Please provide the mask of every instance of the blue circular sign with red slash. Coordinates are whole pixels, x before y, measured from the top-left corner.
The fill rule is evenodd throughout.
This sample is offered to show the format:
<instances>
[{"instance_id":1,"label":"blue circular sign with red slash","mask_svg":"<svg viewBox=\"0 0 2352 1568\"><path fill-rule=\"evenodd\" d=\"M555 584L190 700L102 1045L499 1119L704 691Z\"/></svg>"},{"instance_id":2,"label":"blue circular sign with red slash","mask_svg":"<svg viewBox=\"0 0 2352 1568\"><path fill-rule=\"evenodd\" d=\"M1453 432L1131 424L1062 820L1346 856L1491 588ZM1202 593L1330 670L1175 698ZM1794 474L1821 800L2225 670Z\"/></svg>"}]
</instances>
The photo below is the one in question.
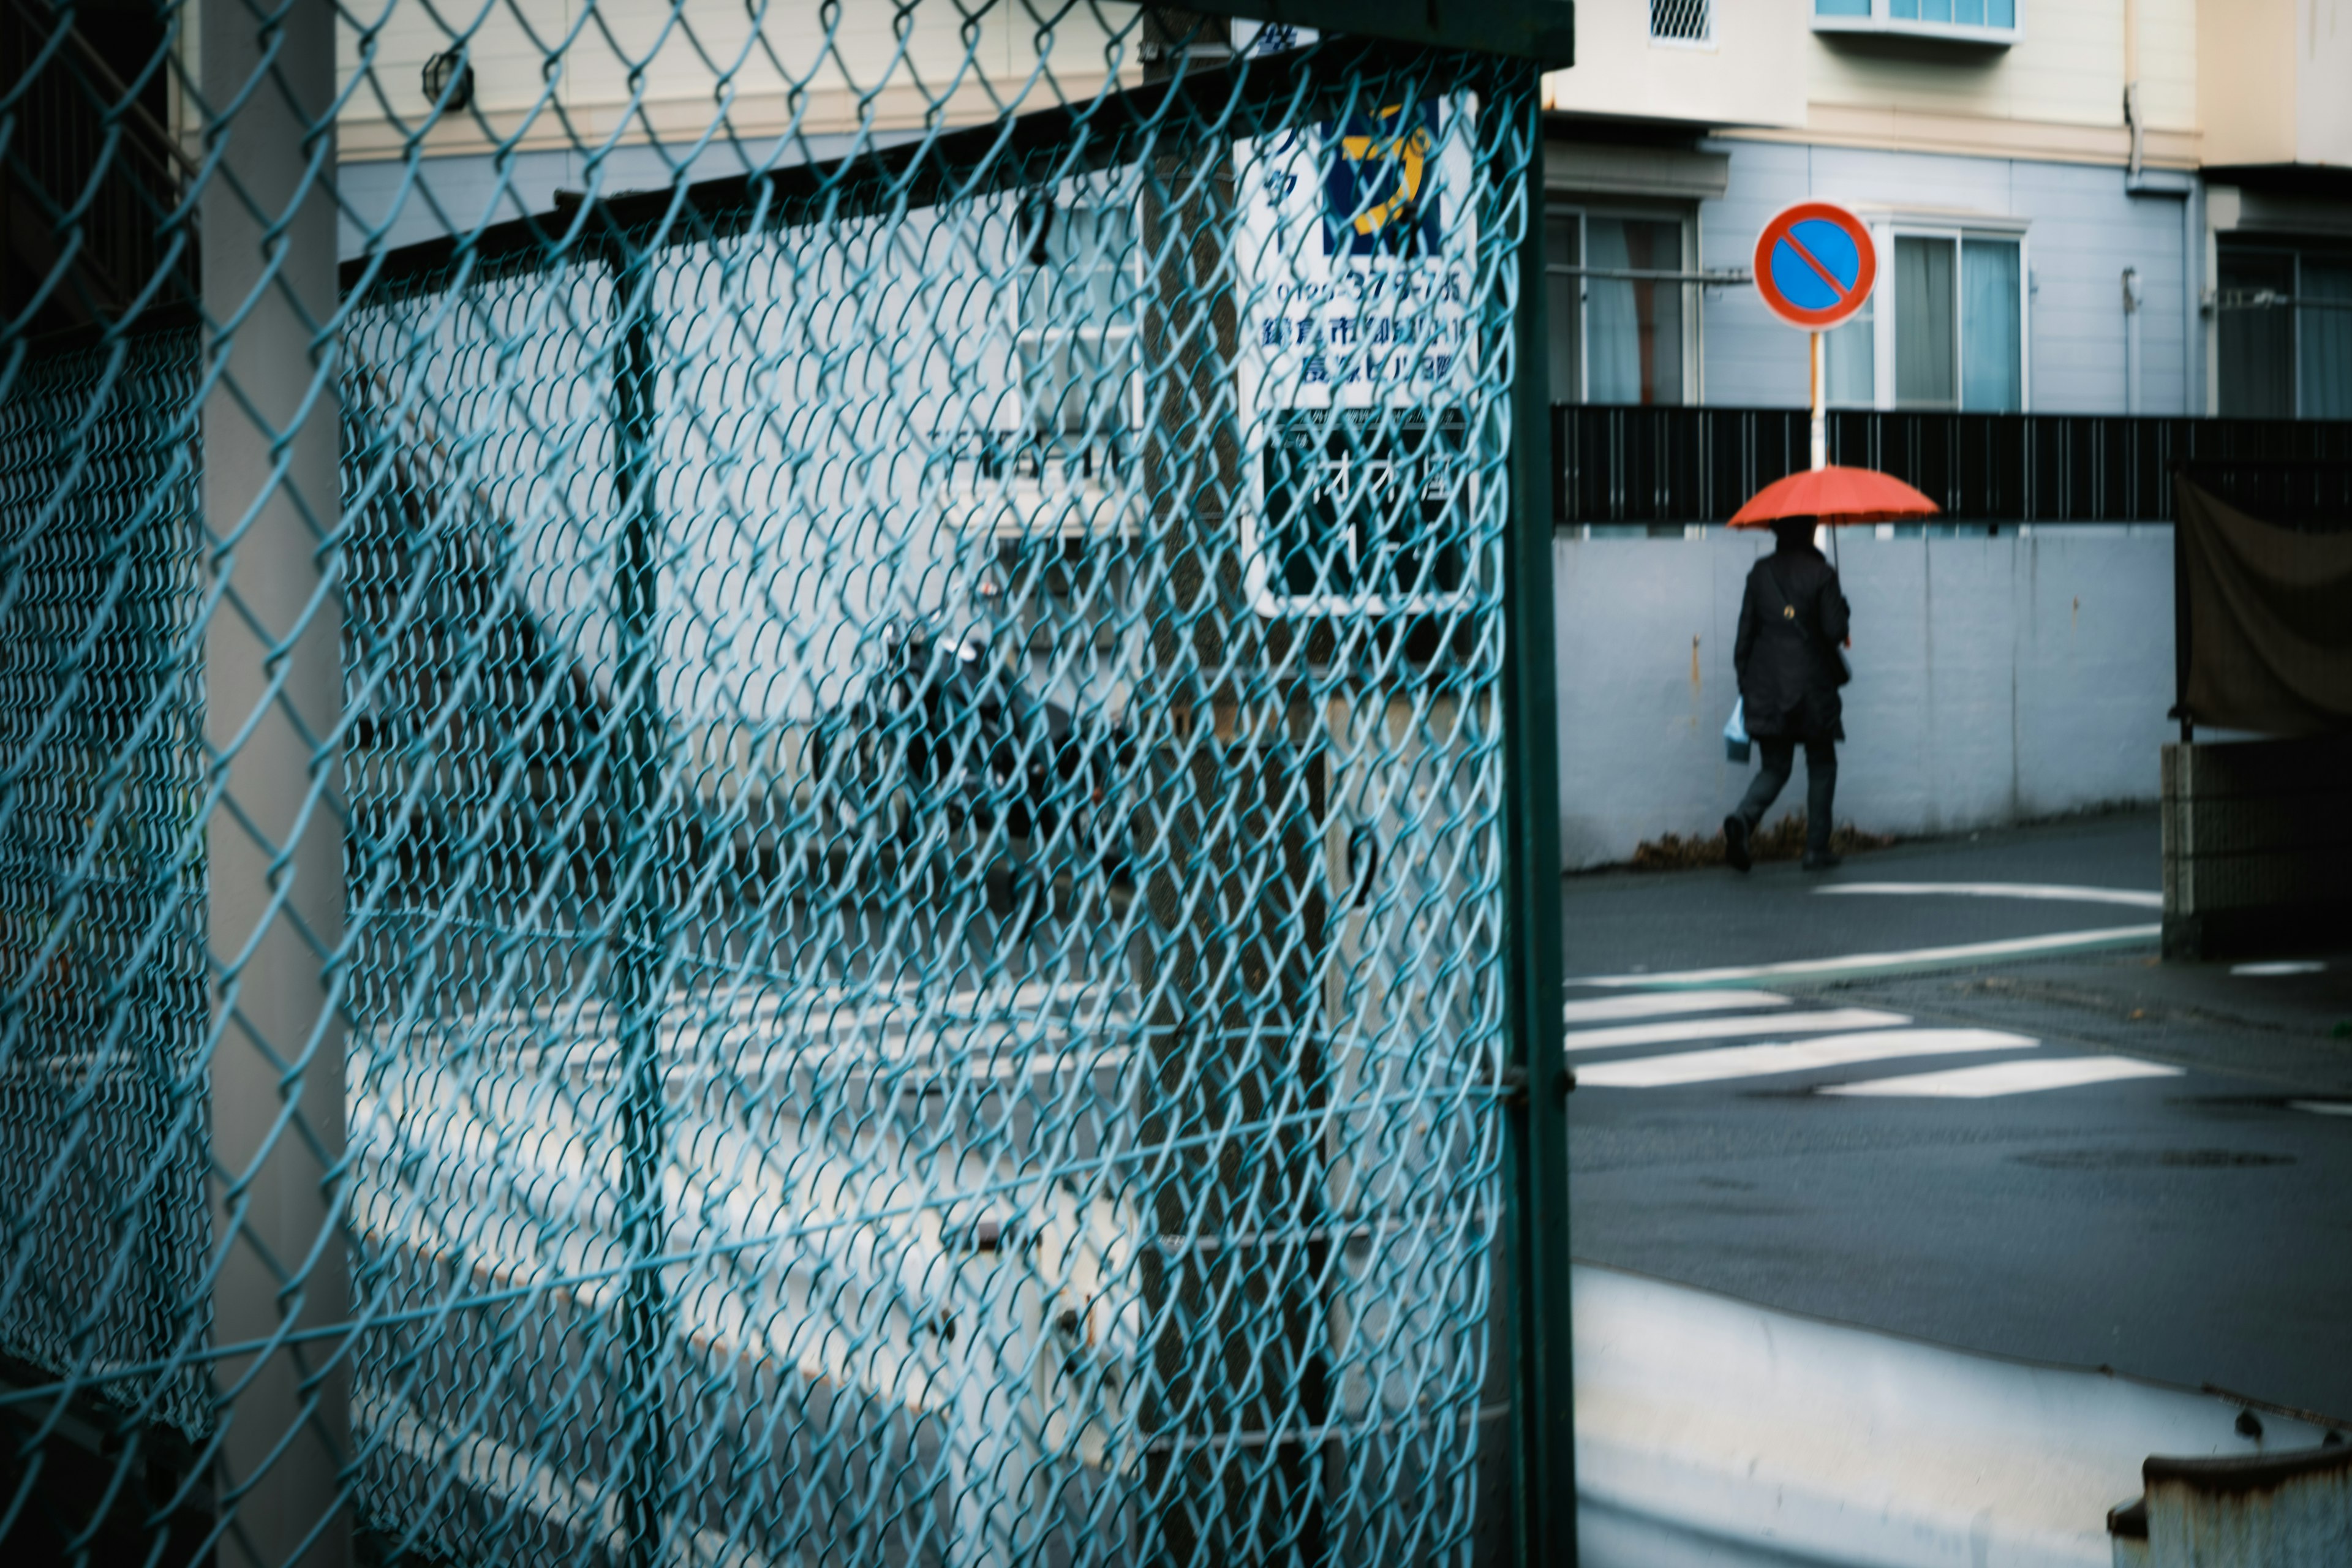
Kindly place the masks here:
<instances>
[{"instance_id":1,"label":"blue circular sign with red slash","mask_svg":"<svg viewBox=\"0 0 2352 1568\"><path fill-rule=\"evenodd\" d=\"M1790 324L1817 331L1837 325L1857 312L1869 299L1877 269L1875 247L1866 225L1852 212L1828 202L1809 201L1787 207L1766 225L1758 240L1754 258L1754 281L1767 306Z\"/></svg>"}]
</instances>

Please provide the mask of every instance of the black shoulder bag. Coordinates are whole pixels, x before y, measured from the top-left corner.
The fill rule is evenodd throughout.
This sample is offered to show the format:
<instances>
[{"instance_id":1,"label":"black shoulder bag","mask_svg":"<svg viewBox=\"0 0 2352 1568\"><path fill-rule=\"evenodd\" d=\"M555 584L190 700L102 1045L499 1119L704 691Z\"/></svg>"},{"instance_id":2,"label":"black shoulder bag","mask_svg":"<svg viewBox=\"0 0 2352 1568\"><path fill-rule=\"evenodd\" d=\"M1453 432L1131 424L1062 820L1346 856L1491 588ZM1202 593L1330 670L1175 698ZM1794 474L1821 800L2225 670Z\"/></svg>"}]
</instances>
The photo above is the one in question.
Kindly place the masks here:
<instances>
[{"instance_id":1,"label":"black shoulder bag","mask_svg":"<svg viewBox=\"0 0 2352 1568\"><path fill-rule=\"evenodd\" d=\"M1799 616L1777 569L1774 556L1766 556L1763 563L1767 574L1780 601L1780 613L1783 619L1798 622L1804 636L1818 647L1826 647L1837 672L1834 684L1842 688L1853 679L1851 666L1843 650L1832 644L1829 644L1812 619Z\"/></svg>"}]
</instances>

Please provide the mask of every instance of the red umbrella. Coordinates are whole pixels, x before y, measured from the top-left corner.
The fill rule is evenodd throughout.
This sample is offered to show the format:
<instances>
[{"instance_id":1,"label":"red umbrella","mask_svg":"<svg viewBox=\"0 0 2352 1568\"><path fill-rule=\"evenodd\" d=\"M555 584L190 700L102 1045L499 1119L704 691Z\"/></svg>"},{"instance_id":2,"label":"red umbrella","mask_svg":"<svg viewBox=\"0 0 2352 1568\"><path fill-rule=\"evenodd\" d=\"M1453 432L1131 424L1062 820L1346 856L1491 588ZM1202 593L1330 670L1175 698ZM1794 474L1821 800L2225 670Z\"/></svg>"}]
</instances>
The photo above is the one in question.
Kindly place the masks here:
<instances>
[{"instance_id":1,"label":"red umbrella","mask_svg":"<svg viewBox=\"0 0 2352 1568\"><path fill-rule=\"evenodd\" d=\"M1759 490L1728 521L1734 528L1762 528L1780 520L1811 517L1828 526L1916 520L1937 515L1941 509L1919 490L1891 476L1866 468L1832 466L1791 474Z\"/></svg>"}]
</instances>

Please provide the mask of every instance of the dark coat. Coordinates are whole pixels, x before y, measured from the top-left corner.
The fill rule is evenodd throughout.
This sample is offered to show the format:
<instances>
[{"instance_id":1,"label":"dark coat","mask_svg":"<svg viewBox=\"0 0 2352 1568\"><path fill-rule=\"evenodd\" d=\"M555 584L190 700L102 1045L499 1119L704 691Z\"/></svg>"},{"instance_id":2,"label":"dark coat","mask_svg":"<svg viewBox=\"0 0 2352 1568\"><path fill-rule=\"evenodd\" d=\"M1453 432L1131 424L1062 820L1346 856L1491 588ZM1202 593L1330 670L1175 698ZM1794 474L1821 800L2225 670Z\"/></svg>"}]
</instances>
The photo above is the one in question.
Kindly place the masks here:
<instances>
[{"instance_id":1,"label":"dark coat","mask_svg":"<svg viewBox=\"0 0 2352 1568\"><path fill-rule=\"evenodd\" d=\"M1843 740L1838 647L1849 632L1849 609L1835 573L1818 550L1808 544L1759 560L1748 575L1738 622L1734 658L1748 733L1756 739Z\"/></svg>"}]
</instances>

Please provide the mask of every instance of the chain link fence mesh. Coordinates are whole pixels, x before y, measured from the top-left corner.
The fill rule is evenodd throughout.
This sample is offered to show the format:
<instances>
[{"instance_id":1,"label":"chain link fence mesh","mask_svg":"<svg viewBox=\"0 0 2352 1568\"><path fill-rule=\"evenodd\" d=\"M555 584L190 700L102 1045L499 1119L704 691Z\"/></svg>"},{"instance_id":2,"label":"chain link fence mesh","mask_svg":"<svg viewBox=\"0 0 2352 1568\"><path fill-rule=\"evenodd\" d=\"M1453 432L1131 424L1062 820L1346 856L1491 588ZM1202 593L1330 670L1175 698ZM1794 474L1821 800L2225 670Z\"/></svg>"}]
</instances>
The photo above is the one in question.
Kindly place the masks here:
<instances>
[{"instance_id":1,"label":"chain link fence mesh","mask_svg":"<svg viewBox=\"0 0 2352 1568\"><path fill-rule=\"evenodd\" d=\"M9 1223L10 1255L0 1285L0 1352L59 1374L106 1377L109 1396L189 1436L206 1424L209 1395L200 1366L164 1363L204 1333L208 1234L203 1189L204 923L197 742L200 694L189 636L199 611L190 516L195 449L184 415L196 383L194 342L184 333L154 333L56 354L25 366L0 409L0 512L8 522L0 610L0 959L8 1004L0 1019L0 1188Z\"/></svg>"},{"instance_id":2,"label":"chain link fence mesh","mask_svg":"<svg viewBox=\"0 0 2352 1568\"><path fill-rule=\"evenodd\" d=\"M10 242L0 388L0 1538L76 1560L730 1564L1466 1561L1495 1526L1510 1359L1496 1289L1504 1193L1502 548L1511 508L1512 337L1535 78L1497 62L1107 5L346 4L327 30L234 0L111 6L8 0L15 81L0 97ZM304 283L331 201L344 253L332 298ZM70 101L75 143L48 148L32 107ZM266 112L300 128L257 151Z\"/></svg>"}]
</instances>

